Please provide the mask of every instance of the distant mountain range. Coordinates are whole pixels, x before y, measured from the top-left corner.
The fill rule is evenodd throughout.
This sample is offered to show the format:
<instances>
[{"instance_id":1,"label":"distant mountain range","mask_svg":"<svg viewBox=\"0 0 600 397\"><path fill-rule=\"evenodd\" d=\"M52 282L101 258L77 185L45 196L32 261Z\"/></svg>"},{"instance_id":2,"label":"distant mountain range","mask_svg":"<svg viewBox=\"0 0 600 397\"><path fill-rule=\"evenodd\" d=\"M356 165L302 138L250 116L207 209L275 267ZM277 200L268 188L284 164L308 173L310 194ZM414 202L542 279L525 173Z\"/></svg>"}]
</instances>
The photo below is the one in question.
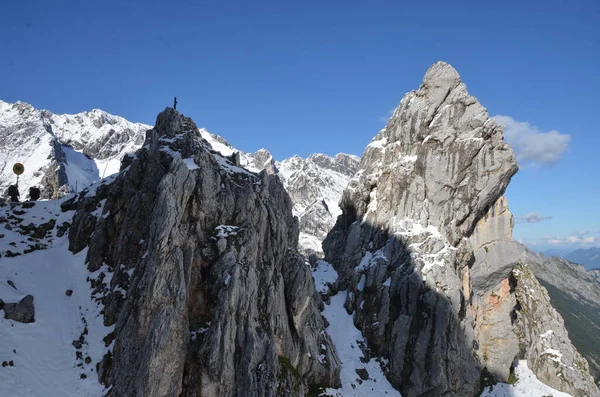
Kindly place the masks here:
<instances>
[{"instance_id":1,"label":"distant mountain range","mask_svg":"<svg viewBox=\"0 0 600 397\"><path fill-rule=\"evenodd\" d=\"M573 250L562 248L549 249L541 252L543 254L547 256L552 256L562 258L574 263L582 265L588 270L600 268L600 247L589 247L591 248Z\"/></svg>"},{"instance_id":2,"label":"distant mountain range","mask_svg":"<svg viewBox=\"0 0 600 397\"><path fill-rule=\"evenodd\" d=\"M593 247L586 249L579 249L571 252L564 258L572 262L580 264L584 266L589 270L596 268L600 268L600 247Z\"/></svg>"}]
</instances>

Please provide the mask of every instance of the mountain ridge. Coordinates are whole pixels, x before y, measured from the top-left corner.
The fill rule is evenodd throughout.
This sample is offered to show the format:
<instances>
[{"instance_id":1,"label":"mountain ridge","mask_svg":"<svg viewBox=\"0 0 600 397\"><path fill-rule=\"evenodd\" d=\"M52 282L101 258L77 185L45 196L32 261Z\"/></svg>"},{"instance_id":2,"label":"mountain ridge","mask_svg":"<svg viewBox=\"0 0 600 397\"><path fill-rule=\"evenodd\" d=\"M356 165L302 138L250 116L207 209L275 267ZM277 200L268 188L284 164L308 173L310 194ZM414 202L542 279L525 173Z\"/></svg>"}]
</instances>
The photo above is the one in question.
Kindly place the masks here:
<instances>
[{"instance_id":1,"label":"mountain ridge","mask_svg":"<svg viewBox=\"0 0 600 397\"><path fill-rule=\"evenodd\" d=\"M514 219L502 194L518 167L510 147L503 142L502 128L468 92L457 71L441 61L428 70L419 89L405 95L384 129L369 143L362 158L341 154L331 157L316 153L305 159L295 156L277 163L266 149L249 154L236 150L225 139L198 128L192 120L169 107L159 114L155 126L144 134L144 144L134 155L123 157L119 173L59 202L67 222L46 226L44 245L68 232L69 248L89 271L90 297L100 304L107 333L96 370L109 395L193 396L195 392L234 396L238 387L251 396L310 394L313 387L338 396L358 390L368 392L369 384L389 382L406 396L452 394L493 396L490 385L530 371L547 385L578 397L599 395L584 359L578 353L552 300L559 306L582 295L570 278L582 273L577 265L549 263L524 250L512 238ZM61 179L61 166L71 154L57 138L48 145L61 145L51 156L56 168L47 167L47 178ZM0 220L19 230L38 233L14 214L26 215L28 207L7 205L7 216ZM324 258L309 267L300 252L319 255L314 245L323 239ZM348 341L329 319L340 319L356 339ZM98 146L112 157L110 148L85 141L77 146L91 154ZM31 124L11 130L19 132L40 126L35 116ZM303 230L314 240L301 248ZM135 135L122 134L119 144L128 144ZM24 250L10 255L26 255L30 248L18 246ZM25 279L15 274L17 285ZM593 288L582 297L593 297Z\"/></svg>"}]
</instances>

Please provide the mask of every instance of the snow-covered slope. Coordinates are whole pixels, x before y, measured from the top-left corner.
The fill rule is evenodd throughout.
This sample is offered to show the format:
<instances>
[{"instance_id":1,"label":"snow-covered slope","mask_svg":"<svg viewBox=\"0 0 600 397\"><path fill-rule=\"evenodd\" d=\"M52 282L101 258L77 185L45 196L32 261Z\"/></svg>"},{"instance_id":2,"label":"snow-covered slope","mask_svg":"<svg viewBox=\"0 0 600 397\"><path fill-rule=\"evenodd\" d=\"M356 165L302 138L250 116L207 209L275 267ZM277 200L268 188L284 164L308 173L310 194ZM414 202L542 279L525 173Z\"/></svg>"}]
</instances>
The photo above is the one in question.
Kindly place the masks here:
<instances>
[{"instance_id":1,"label":"snow-covered slope","mask_svg":"<svg viewBox=\"0 0 600 397\"><path fill-rule=\"evenodd\" d=\"M0 397L101 397L103 388L96 376L95 363L101 360L107 350L103 338L113 327L104 327L98 304L90 298L91 293L90 284L86 281L90 275L85 266L86 250L74 256L68 249L68 241L66 235L59 237L62 224L70 221L74 211L62 212L58 201L36 202L33 207L27 208L30 204L0 207L0 225L2 229L0 241L0 299L6 302L18 302L27 295L34 296L35 323L22 323L4 318L4 311L0 317L0 362L7 363L0 368Z\"/></svg>"},{"instance_id":2,"label":"snow-covered slope","mask_svg":"<svg viewBox=\"0 0 600 397\"><path fill-rule=\"evenodd\" d=\"M540 382L533 372L528 368L526 360L519 360L514 373L516 381L514 384L508 384L500 383L485 390L480 397L546 397L550 396L555 397L570 397L571 395L557 390Z\"/></svg>"},{"instance_id":3,"label":"snow-covered slope","mask_svg":"<svg viewBox=\"0 0 600 397\"><path fill-rule=\"evenodd\" d=\"M8 186L16 182L16 177L12 171L13 164L19 162L24 164L26 170L19 180L20 197L24 199L30 186L39 185L42 189L42 197L57 197L69 191L79 190L102 177L118 172L121 158L124 154L133 152L139 148L145 137L145 132L150 126L130 122L121 117L111 115L101 110L95 110L72 115L58 115L46 110L39 110L26 103L20 102L13 104L0 101L0 194L4 195Z\"/></svg>"},{"instance_id":4,"label":"snow-covered slope","mask_svg":"<svg viewBox=\"0 0 600 397\"><path fill-rule=\"evenodd\" d=\"M333 157L316 153L304 159L296 155L277 164L279 175L294 204L294 215L298 216L300 225L300 237L299 244L304 253L314 253L322 255L321 243L335 223L337 218L342 213L338 204L342 194L352 176L356 173L360 159L356 156L340 153Z\"/></svg>"}]
</instances>

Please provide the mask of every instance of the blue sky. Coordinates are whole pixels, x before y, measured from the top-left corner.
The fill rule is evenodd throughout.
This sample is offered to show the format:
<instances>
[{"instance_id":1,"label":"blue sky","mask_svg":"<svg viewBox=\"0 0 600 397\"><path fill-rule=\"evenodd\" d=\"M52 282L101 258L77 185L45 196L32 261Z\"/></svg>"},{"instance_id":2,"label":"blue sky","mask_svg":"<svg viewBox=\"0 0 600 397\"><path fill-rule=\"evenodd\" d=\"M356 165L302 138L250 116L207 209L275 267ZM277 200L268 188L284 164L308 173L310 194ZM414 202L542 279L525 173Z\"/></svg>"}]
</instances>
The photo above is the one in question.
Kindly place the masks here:
<instances>
[{"instance_id":1,"label":"blue sky","mask_svg":"<svg viewBox=\"0 0 600 397\"><path fill-rule=\"evenodd\" d=\"M503 115L514 126L508 133L519 151L521 169L506 192L516 220L515 237L537 248L590 246L600 241L599 172L600 131L596 120L600 107L600 4L597 0L577 1L505 1L501 2L459 1L400 2L396 1L205 2L109 0L88 2L31 0L4 2L0 19L3 41L0 50L0 99L11 102L19 100L63 114L99 108L132 120L152 124L157 113L179 96L179 109L204 127L227 138L234 146L249 152L266 146L279 160L297 154L305 156L313 152L361 154L365 146L383 125L382 120L408 90L417 89L427 68L437 60L446 60L457 69L470 90L493 115Z\"/></svg>"}]
</instances>

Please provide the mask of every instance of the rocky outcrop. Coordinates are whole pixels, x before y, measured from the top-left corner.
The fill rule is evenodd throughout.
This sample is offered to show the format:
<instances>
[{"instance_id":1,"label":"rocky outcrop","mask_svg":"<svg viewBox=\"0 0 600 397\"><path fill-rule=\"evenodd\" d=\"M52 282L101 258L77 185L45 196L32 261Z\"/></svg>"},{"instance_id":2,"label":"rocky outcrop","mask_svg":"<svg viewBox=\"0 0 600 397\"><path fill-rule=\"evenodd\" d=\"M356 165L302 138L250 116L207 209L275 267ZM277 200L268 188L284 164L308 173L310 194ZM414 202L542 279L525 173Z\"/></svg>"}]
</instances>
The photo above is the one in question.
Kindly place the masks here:
<instances>
[{"instance_id":1,"label":"rocky outcrop","mask_svg":"<svg viewBox=\"0 0 600 397\"><path fill-rule=\"evenodd\" d=\"M600 282L600 269L593 269L589 271L590 276L596 280L596 281Z\"/></svg>"},{"instance_id":2,"label":"rocky outcrop","mask_svg":"<svg viewBox=\"0 0 600 397\"><path fill-rule=\"evenodd\" d=\"M35 317L34 298L32 295L27 295L20 301L16 303L4 303L0 300L1 304L2 302L0 309L3 309L5 314L5 318L11 320L23 323L31 323L35 321Z\"/></svg>"},{"instance_id":3,"label":"rocky outcrop","mask_svg":"<svg viewBox=\"0 0 600 397\"><path fill-rule=\"evenodd\" d=\"M111 387L109 395L180 396L216 395L225 396L271 396L277 394L303 396L311 385L335 385L339 380L339 362L333 345L325 332L310 271L297 251L298 225L291 212L292 204L279 179L264 172L256 174L236 166L211 149L191 120L168 108L160 114L153 129L148 131L145 144L112 184L98 187L95 195L83 193L64 207L75 206L79 208L69 235L71 247L75 252L88 245L87 261L96 298L104 305L105 324L115 324L114 334L107 336L107 346L114 340L112 349L98 366L101 381Z\"/></svg>"},{"instance_id":4,"label":"rocky outcrop","mask_svg":"<svg viewBox=\"0 0 600 397\"><path fill-rule=\"evenodd\" d=\"M490 376L500 381L508 381L515 358L526 357L543 380L547 366L537 364L544 354L536 348L537 339L522 338L525 329L532 335L538 331L516 313L525 283L514 283L511 274L522 258L519 245L512 240L513 218L502 195L517 167L512 151L503 140L503 129L467 91L456 71L448 64L439 61L427 71L420 89L405 96L385 127L366 148L357 175L351 180L340 201L343 213L323 243L326 259L333 264L339 275L336 289L349 289L346 307L354 313L354 322L361 329L374 353L389 359L390 380L405 396L438 395L472 395L486 385L478 380ZM562 371L566 381L556 381L552 385L576 395L599 395L587 373L579 382L574 371ZM548 322L561 329L560 336L567 333L555 317L550 316ZM547 297L542 296L537 305L551 307ZM562 341L575 351L568 339Z\"/></svg>"},{"instance_id":5,"label":"rocky outcrop","mask_svg":"<svg viewBox=\"0 0 600 397\"><path fill-rule=\"evenodd\" d=\"M546 277L559 269L547 262L541 267L539 261L543 257L532 252L512 239L513 218L508 209L506 199L502 197L496 203L478 223L473 233L468 240L474 252L474 260L471 270L472 297L471 301L475 324L475 335L478 347L476 352L481 363L488 372L500 380L509 380L513 369L512 363L515 358L527 360L529 368L546 384L575 396L592 396L598 394L587 362L577 351L572 343L562 318L553 306L548 292L541 286L536 277ZM563 278L568 268L562 268Z\"/></svg>"},{"instance_id":6,"label":"rocky outcrop","mask_svg":"<svg viewBox=\"0 0 600 397\"><path fill-rule=\"evenodd\" d=\"M515 324L515 331L519 340L520 358L528 360L528 367L534 371L539 380L559 390L567 392L575 397L594 396L600 395L590 374L588 363L577 351L571 343L562 318L552 306L546 289L542 287L528 266L520 264L514 268L510 279L516 300L516 304L513 313L513 320Z\"/></svg>"},{"instance_id":7,"label":"rocky outcrop","mask_svg":"<svg viewBox=\"0 0 600 397\"><path fill-rule=\"evenodd\" d=\"M600 326L600 290L597 279L593 276L593 271L588 271L582 266L557 257L548 257L535 253L527 248L519 245L523 261L527 263L532 272L548 292L552 304L564 319L565 328L569 331L569 338L589 363L590 371L596 379L600 379L600 337L597 331Z\"/></svg>"},{"instance_id":8,"label":"rocky outcrop","mask_svg":"<svg viewBox=\"0 0 600 397\"><path fill-rule=\"evenodd\" d=\"M512 370L512 363L519 352L518 338L513 327L514 320L511 314L518 301L510 284L509 275L522 258L519 244L512 239L512 231L514 220L505 197L500 197L490 208L484 217L479 220L473 232L467 240L468 246L473 253L470 275L470 290L467 294L474 317L475 337L478 345L475 352L485 370L499 380L507 381Z\"/></svg>"}]
</instances>

